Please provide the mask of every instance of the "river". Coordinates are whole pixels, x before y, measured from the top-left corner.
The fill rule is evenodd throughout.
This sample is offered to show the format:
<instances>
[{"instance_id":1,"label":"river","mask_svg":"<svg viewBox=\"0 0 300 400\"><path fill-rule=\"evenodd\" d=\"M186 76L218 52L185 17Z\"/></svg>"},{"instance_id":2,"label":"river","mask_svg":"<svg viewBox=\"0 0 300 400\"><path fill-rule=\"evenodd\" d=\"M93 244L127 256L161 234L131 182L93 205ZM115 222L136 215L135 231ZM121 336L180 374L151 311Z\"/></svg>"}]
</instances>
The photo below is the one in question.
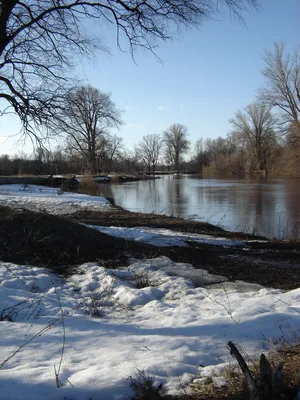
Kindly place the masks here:
<instances>
[{"instance_id":1,"label":"river","mask_svg":"<svg viewBox=\"0 0 300 400\"><path fill-rule=\"evenodd\" d=\"M212 223L232 231L239 231L253 233L272 238L283 238L300 237L300 186L297 180L287 179L262 179L258 180L250 179L245 180L229 179L204 179L190 175L175 176L171 175L163 175L160 179L108 185L104 184L100 185L100 194L114 199L116 204L131 211L136 211L170 215Z\"/></svg>"}]
</instances>

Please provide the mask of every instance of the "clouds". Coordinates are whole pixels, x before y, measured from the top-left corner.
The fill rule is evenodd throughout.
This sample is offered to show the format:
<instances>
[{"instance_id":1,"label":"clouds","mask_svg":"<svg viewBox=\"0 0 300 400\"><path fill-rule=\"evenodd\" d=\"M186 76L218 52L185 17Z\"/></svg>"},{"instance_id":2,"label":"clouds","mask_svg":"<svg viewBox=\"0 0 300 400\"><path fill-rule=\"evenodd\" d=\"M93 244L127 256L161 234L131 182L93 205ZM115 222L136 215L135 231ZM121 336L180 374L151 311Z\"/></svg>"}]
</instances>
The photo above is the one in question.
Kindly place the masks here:
<instances>
[{"instance_id":1,"label":"clouds","mask_svg":"<svg viewBox=\"0 0 300 400\"><path fill-rule=\"evenodd\" d=\"M167 104L162 104L154 106L155 105L151 105L147 106L151 109L154 108L156 111L163 112L169 111L177 109L182 110L184 107L183 103L171 106ZM144 108L140 106L142 105L135 105L127 104L127 105L123 107L123 110L130 113L139 110L143 109Z\"/></svg>"},{"instance_id":2,"label":"clouds","mask_svg":"<svg viewBox=\"0 0 300 400\"><path fill-rule=\"evenodd\" d=\"M136 129L144 128L144 124L142 123L125 123L125 127L127 128Z\"/></svg>"},{"instance_id":3,"label":"clouds","mask_svg":"<svg viewBox=\"0 0 300 400\"><path fill-rule=\"evenodd\" d=\"M172 107L168 105L161 105L157 106L157 110L160 112L168 111L174 109L178 109L178 107L181 111L184 107L184 105L182 104L178 104L180 105L175 105L175 107Z\"/></svg>"},{"instance_id":4,"label":"clouds","mask_svg":"<svg viewBox=\"0 0 300 400\"><path fill-rule=\"evenodd\" d=\"M157 107L158 111L165 111L170 110L170 107L166 105L160 105Z\"/></svg>"}]
</instances>

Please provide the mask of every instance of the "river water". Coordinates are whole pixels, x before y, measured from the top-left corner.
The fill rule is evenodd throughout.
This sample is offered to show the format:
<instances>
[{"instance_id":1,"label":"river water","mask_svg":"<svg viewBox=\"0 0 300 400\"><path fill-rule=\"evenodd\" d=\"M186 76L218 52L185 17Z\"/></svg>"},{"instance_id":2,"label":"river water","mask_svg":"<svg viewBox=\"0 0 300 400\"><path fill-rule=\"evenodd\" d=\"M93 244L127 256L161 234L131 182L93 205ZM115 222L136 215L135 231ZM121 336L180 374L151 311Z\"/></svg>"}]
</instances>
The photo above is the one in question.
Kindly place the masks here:
<instances>
[{"instance_id":1,"label":"river water","mask_svg":"<svg viewBox=\"0 0 300 400\"><path fill-rule=\"evenodd\" d=\"M189 175L176 176L166 175L160 179L125 183L123 184L100 185L100 194L114 199L116 204L133 211L171 215L201 221L205 221L225 228L232 231L240 231L253 233L264 236L281 238L300 237L300 186L297 180L287 179L263 179L257 180L249 179L245 180L227 179L204 179Z\"/></svg>"}]
</instances>

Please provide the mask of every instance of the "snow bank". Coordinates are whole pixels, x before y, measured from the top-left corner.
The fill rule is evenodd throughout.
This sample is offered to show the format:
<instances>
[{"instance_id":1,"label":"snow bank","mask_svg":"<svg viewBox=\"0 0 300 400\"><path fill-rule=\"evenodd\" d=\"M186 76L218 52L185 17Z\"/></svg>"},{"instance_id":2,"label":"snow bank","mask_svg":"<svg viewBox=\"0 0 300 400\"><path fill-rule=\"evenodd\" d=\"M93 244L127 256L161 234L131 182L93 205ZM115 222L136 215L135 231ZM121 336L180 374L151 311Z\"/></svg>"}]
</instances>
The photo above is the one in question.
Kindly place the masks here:
<instances>
[{"instance_id":1,"label":"snow bank","mask_svg":"<svg viewBox=\"0 0 300 400\"><path fill-rule=\"evenodd\" d=\"M129 240L147 243L157 246L167 247L168 246L176 246L187 247L189 242L195 242L201 244L206 244L218 246L225 246L229 247L234 246L245 246L245 242L238 240L232 240L221 237L215 237L210 235L179 232L167 229L143 227L135 228L118 227L110 226L110 227L91 225L85 225L91 228L112 236Z\"/></svg>"},{"instance_id":2,"label":"snow bank","mask_svg":"<svg viewBox=\"0 0 300 400\"><path fill-rule=\"evenodd\" d=\"M105 198L98 196L91 196L82 194L67 192L63 192L59 189L36 185L26 185L12 184L10 185L0 185L0 204L15 208L23 207L24 208L35 211L45 211L54 214L63 214L75 212L79 210L85 210L107 211L111 204Z\"/></svg>"},{"instance_id":3,"label":"snow bank","mask_svg":"<svg viewBox=\"0 0 300 400\"><path fill-rule=\"evenodd\" d=\"M281 336L281 329L300 328L300 288L289 292L237 284L219 283L213 286L195 288L191 280L186 277L174 275L184 267L164 257L154 259L133 263L128 267L110 271L92 263L83 264L78 274L66 280L53 275L46 269L0 262L0 299L2 319L7 319L0 322L0 364L21 346L20 351L3 365L0 374L1 400L32 400L43 399L48 400L73 399L128 400L133 396L127 378L142 369L154 377L155 384L163 383L163 391L178 394L191 379L211 373L212 366L222 365L230 359L226 345L229 339L239 344L249 353L260 351L265 345L262 334L268 337ZM59 379L63 386L56 388L54 372L54 364L59 372ZM64 334L66 339L63 360L59 368ZM22 347L34 334L38 337ZM61 321L61 312L64 316L64 327ZM200 369L199 364L208 367Z\"/></svg>"}]
</instances>

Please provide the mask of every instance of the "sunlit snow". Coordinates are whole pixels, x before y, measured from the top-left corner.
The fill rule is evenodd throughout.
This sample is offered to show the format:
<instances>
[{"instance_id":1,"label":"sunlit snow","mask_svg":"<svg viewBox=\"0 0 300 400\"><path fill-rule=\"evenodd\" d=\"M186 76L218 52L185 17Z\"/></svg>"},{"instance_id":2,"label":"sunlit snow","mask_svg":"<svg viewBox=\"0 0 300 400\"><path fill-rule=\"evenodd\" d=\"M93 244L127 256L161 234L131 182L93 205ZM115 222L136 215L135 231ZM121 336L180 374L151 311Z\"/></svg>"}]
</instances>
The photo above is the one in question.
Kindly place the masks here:
<instances>
[{"instance_id":1,"label":"sunlit snow","mask_svg":"<svg viewBox=\"0 0 300 400\"><path fill-rule=\"evenodd\" d=\"M245 242L238 240L232 240L221 237L215 237L210 235L179 232L166 229L143 227L128 228L126 227L116 227L112 226L108 227L103 226L87 225L89 227L97 230L103 233L128 240L130 240L147 243L157 246L163 247L170 246L176 246L187 247L189 242L193 242L219 246L245 246Z\"/></svg>"},{"instance_id":2,"label":"sunlit snow","mask_svg":"<svg viewBox=\"0 0 300 400\"><path fill-rule=\"evenodd\" d=\"M176 276L173 272L183 267L164 257L134 262L128 267L110 270L91 263L80 266L81 273L65 280L42 268L0 262L0 299L2 310L0 349L0 364L9 358L16 350L37 333L49 326L43 333L27 344L0 369L1 399L20 399L36 400L41 399L74 399L129 400L133 395L127 378L142 369L153 376L157 385L163 382L163 392L179 393L190 381L213 373L212 366L217 367L230 359L226 344L230 340L240 344L249 354L260 351L266 347L265 338L280 336L282 330L289 330L300 326L300 289L288 292L260 287L256 285L221 283L204 287L195 287L190 279ZM64 334L61 313L64 317L66 344L59 374L60 388L56 387L54 368L59 369Z\"/></svg>"},{"instance_id":3,"label":"sunlit snow","mask_svg":"<svg viewBox=\"0 0 300 400\"><path fill-rule=\"evenodd\" d=\"M110 206L110 202L103 197L67 192L62 192L61 189L37 185L28 185L13 184L9 185L0 185L0 205L6 205L15 208L24 208L35 211L43 211L55 214L65 214L75 212L81 210L85 210L106 211Z\"/></svg>"},{"instance_id":4,"label":"sunlit snow","mask_svg":"<svg viewBox=\"0 0 300 400\"><path fill-rule=\"evenodd\" d=\"M128 378L142 371L154 377L155 386L162 383L162 392L167 393L181 393L188 390L190 381L200 381L207 376L217 375L220 367L231 359L226 344L230 340L240 345L250 355L267 349L267 338L276 338L300 328L300 289L286 292L243 282L228 282L226 278L210 274L204 270L194 269L190 264L176 263L164 257L145 260L132 260L131 265L113 270L104 268L94 263L88 263L80 266L77 274L67 279L54 275L48 269L0 262L0 400L89 400L130 400L133 395ZM0 204L45 211L56 214L68 213L83 209L105 211L111 206L104 198L70 193L62 193L56 189L40 186L0 185ZM116 228L93 227L107 233L133 240L145 241L154 244L186 246L190 241L218 245L245 245L241 242L200 235L145 228L124 229ZM221 379L214 378L220 385Z\"/></svg>"}]
</instances>

